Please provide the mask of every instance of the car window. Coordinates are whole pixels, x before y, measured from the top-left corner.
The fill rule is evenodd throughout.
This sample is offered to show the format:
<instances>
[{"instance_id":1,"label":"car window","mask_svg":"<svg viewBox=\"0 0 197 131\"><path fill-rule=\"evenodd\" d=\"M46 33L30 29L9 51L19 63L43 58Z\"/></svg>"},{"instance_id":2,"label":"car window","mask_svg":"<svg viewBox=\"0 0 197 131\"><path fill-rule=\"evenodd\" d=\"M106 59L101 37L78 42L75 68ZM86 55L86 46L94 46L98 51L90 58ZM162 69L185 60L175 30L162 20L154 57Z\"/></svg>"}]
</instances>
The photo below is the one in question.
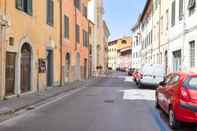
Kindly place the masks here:
<instances>
[{"instance_id":1,"label":"car window","mask_svg":"<svg viewBox=\"0 0 197 131\"><path fill-rule=\"evenodd\" d=\"M192 77L188 80L187 84L187 88L194 89L196 89L197 91L197 77Z\"/></svg>"}]
</instances>

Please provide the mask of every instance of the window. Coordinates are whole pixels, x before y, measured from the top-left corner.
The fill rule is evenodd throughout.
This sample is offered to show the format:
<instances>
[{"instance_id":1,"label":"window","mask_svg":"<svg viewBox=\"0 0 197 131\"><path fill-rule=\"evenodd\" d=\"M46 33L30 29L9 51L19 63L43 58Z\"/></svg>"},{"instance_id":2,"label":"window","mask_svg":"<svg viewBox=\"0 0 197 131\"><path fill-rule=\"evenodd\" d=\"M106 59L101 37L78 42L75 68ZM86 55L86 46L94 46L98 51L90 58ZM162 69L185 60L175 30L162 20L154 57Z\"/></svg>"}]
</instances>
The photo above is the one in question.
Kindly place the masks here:
<instances>
[{"instance_id":1,"label":"window","mask_svg":"<svg viewBox=\"0 0 197 131\"><path fill-rule=\"evenodd\" d=\"M65 14L64 19L64 38L67 38L68 40L69 36L69 19Z\"/></svg>"},{"instance_id":2,"label":"window","mask_svg":"<svg viewBox=\"0 0 197 131\"><path fill-rule=\"evenodd\" d=\"M54 20L54 4L53 0L47 0L47 24L51 26L53 26Z\"/></svg>"},{"instance_id":3,"label":"window","mask_svg":"<svg viewBox=\"0 0 197 131\"><path fill-rule=\"evenodd\" d=\"M174 26L175 24L175 1L173 1L172 4L172 10L171 14L172 12L171 17L171 26Z\"/></svg>"},{"instance_id":4,"label":"window","mask_svg":"<svg viewBox=\"0 0 197 131\"><path fill-rule=\"evenodd\" d=\"M197 77L190 77L189 79L184 82L185 87L188 87L186 88L197 90Z\"/></svg>"},{"instance_id":5,"label":"window","mask_svg":"<svg viewBox=\"0 0 197 131\"><path fill-rule=\"evenodd\" d=\"M189 14L190 15L192 15L194 13L196 4L196 0L189 0L188 4Z\"/></svg>"},{"instance_id":6,"label":"window","mask_svg":"<svg viewBox=\"0 0 197 131\"><path fill-rule=\"evenodd\" d=\"M88 31L87 33L84 29L83 32L83 45L84 47L88 47Z\"/></svg>"},{"instance_id":7,"label":"window","mask_svg":"<svg viewBox=\"0 0 197 131\"><path fill-rule=\"evenodd\" d=\"M166 30L168 30L169 20L169 10L167 8L166 13Z\"/></svg>"},{"instance_id":8,"label":"window","mask_svg":"<svg viewBox=\"0 0 197 131\"><path fill-rule=\"evenodd\" d=\"M76 42L78 42L79 44L80 40L80 27L77 23L76 28Z\"/></svg>"},{"instance_id":9,"label":"window","mask_svg":"<svg viewBox=\"0 0 197 131\"><path fill-rule=\"evenodd\" d=\"M191 67L195 67L195 41L191 41L190 44L190 65Z\"/></svg>"},{"instance_id":10,"label":"window","mask_svg":"<svg viewBox=\"0 0 197 131\"><path fill-rule=\"evenodd\" d=\"M28 15L32 15L33 10L32 5L32 0L16 0L16 8L28 14Z\"/></svg>"},{"instance_id":11,"label":"window","mask_svg":"<svg viewBox=\"0 0 197 131\"><path fill-rule=\"evenodd\" d=\"M183 0L179 0L179 20L182 20L183 18Z\"/></svg>"},{"instance_id":12,"label":"window","mask_svg":"<svg viewBox=\"0 0 197 131\"><path fill-rule=\"evenodd\" d=\"M83 14L87 19L87 8L84 4L83 7Z\"/></svg>"},{"instance_id":13,"label":"window","mask_svg":"<svg viewBox=\"0 0 197 131\"><path fill-rule=\"evenodd\" d=\"M79 0L74 0L74 4L77 9L81 10L81 1Z\"/></svg>"}]
</instances>

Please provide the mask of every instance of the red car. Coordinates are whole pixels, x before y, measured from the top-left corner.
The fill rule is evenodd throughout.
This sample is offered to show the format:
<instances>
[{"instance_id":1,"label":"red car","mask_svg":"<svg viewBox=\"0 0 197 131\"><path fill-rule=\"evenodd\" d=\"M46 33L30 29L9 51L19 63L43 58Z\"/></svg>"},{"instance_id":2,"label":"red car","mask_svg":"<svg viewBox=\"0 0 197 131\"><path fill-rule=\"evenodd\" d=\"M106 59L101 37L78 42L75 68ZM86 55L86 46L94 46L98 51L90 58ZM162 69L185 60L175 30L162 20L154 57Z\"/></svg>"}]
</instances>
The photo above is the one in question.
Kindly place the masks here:
<instances>
[{"instance_id":1,"label":"red car","mask_svg":"<svg viewBox=\"0 0 197 131\"><path fill-rule=\"evenodd\" d=\"M169 124L171 128L177 128L180 126L180 122L194 123L197 124L197 74L193 73L186 73L180 72L178 73L173 73L166 76L164 81L159 84L161 85L157 88L156 93L156 107L161 109L169 115Z\"/></svg>"}]
</instances>

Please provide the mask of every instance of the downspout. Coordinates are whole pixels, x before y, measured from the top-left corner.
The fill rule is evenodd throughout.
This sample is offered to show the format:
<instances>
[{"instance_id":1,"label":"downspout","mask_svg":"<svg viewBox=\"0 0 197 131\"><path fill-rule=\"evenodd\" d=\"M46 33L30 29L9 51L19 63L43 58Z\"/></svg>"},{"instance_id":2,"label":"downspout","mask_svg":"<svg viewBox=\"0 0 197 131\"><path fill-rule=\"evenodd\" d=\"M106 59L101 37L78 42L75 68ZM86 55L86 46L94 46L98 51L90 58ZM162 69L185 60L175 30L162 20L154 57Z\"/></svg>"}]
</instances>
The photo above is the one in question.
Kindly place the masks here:
<instances>
[{"instance_id":1,"label":"downspout","mask_svg":"<svg viewBox=\"0 0 197 131\"><path fill-rule=\"evenodd\" d=\"M62 6L62 0L60 0L60 27L59 25L60 29L60 86L63 86L63 44L62 29L62 10L63 12L62 8L63 4Z\"/></svg>"},{"instance_id":2,"label":"downspout","mask_svg":"<svg viewBox=\"0 0 197 131\"><path fill-rule=\"evenodd\" d=\"M153 0L151 0L152 2L152 13L151 11L152 19L152 28L151 41L152 39L151 44L151 62L153 65L153 39L154 27L154 23L153 21L154 17L153 19L154 15L154 7L153 2L154 4Z\"/></svg>"},{"instance_id":3,"label":"downspout","mask_svg":"<svg viewBox=\"0 0 197 131\"><path fill-rule=\"evenodd\" d=\"M1 93L0 95L2 100L3 99L5 98L5 62L6 64L5 59L5 49L6 51L5 47L6 41L5 42L6 36L6 29L8 25L8 24L7 20L4 19L6 15L7 11L7 4L6 0L4 0L4 6L2 3L2 7L3 5L4 7L3 11L2 16L3 14L2 19L2 23L0 23L0 29L2 33L0 35L1 55L0 54L2 64L1 62L1 65L0 74L2 74L0 80L1 78L1 83L0 87L2 92Z\"/></svg>"},{"instance_id":4,"label":"downspout","mask_svg":"<svg viewBox=\"0 0 197 131\"><path fill-rule=\"evenodd\" d=\"M160 0L159 13L159 64L163 64L162 63L162 60L161 49L160 50L161 46L161 19L160 21L161 15L161 2ZM161 63L160 63L160 62L161 62Z\"/></svg>"}]
</instances>

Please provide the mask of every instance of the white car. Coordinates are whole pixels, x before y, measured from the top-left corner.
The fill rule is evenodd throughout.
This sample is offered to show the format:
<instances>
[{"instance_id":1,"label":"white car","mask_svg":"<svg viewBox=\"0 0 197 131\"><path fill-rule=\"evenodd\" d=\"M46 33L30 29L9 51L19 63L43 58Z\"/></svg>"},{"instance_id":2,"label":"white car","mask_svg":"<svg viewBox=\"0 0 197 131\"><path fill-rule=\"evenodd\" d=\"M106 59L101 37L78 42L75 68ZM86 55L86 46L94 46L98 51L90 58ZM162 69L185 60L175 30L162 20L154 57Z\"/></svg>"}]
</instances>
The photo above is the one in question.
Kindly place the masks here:
<instances>
[{"instance_id":1,"label":"white car","mask_svg":"<svg viewBox=\"0 0 197 131\"><path fill-rule=\"evenodd\" d=\"M164 80L165 74L165 69L163 65L157 64L146 64L146 66L145 64L141 70L141 77L138 84L138 87L141 88L144 86L150 86L154 87L158 86L160 82Z\"/></svg>"}]
</instances>

